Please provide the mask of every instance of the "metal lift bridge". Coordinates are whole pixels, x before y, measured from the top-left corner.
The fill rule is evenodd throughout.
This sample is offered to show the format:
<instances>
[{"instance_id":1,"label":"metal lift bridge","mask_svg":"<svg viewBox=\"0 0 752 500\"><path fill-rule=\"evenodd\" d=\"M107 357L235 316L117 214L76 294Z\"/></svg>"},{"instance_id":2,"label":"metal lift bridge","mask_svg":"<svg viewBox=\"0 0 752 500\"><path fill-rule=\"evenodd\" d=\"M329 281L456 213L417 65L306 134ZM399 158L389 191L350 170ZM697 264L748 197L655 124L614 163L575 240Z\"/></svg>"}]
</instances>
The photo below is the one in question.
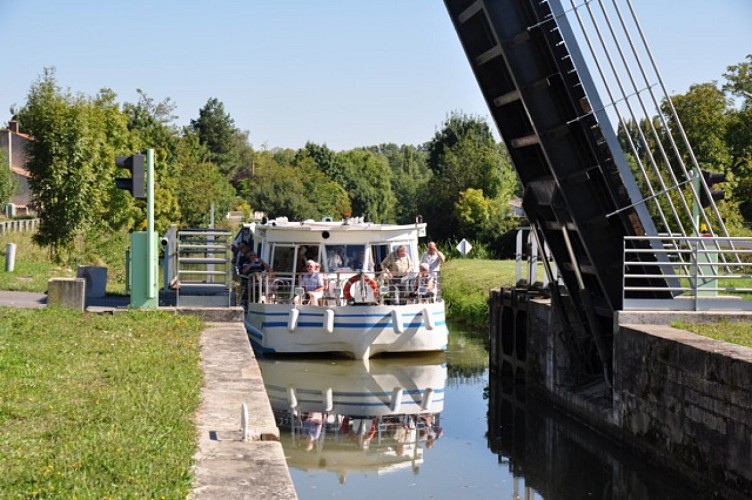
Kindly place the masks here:
<instances>
[{"instance_id":1,"label":"metal lift bridge","mask_svg":"<svg viewBox=\"0 0 752 500\"><path fill-rule=\"evenodd\" d=\"M691 184L694 158L676 116L666 116L663 110L669 97L655 97L663 87L629 0L572 0L565 10L561 0L444 0L482 92L524 188L523 207L537 237L548 244L568 291L578 324L594 341L606 380L610 379L614 313L623 307L625 284L640 290L633 295L642 298L672 298L670 280L674 280L654 242L624 237L654 236L663 233L697 236L697 229L690 225L693 202L699 200L697 191ZM657 141L668 144L656 153L638 154L630 165L622 147L625 142L633 152L668 131L679 132L683 140ZM726 234L720 217L708 219L703 211L703 221L719 234ZM625 245L636 248L637 261L624 268ZM629 122L633 131L620 141L615 129L626 130ZM562 300L553 300L563 309Z\"/></svg>"}]
</instances>

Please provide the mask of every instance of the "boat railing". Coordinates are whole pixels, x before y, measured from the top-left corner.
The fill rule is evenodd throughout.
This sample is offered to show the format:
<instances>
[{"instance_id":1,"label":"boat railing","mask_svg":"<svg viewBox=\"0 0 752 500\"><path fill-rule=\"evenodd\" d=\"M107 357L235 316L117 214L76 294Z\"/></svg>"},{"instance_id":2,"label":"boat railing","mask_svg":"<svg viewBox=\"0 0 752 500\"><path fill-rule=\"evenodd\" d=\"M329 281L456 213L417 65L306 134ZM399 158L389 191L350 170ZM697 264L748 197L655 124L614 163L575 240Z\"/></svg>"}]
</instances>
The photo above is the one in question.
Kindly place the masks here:
<instances>
[{"instance_id":1,"label":"boat railing","mask_svg":"<svg viewBox=\"0 0 752 500\"><path fill-rule=\"evenodd\" d=\"M387 273L379 272L350 271L346 272L323 273L325 286L322 299L319 304L323 306L341 306L357 302L348 297L348 289L355 281L364 280L373 290L374 301L368 303L382 305L398 305L412 303L428 303L442 300L441 273L436 271L432 276L434 285L431 290L426 290L419 286L419 278L417 273L410 273L401 278L389 277ZM290 304L302 293L302 277L305 273L290 273L260 272L245 276L238 276L236 291L236 303L245 306L249 303Z\"/></svg>"}]
</instances>

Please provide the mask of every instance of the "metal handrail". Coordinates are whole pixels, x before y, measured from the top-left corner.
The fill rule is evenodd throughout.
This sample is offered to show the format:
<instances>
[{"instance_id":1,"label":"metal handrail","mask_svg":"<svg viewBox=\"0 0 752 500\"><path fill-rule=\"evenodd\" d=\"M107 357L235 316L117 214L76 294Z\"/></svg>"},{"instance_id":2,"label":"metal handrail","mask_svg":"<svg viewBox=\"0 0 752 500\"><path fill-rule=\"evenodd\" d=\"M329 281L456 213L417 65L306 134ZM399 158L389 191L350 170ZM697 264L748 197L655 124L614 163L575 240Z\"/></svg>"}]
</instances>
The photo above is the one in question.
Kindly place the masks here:
<instances>
[{"instance_id":1,"label":"metal handrail","mask_svg":"<svg viewBox=\"0 0 752 500\"><path fill-rule=\"evenodd\" d=\"M752 294L752 274L748 272L752 265L752 238L734 237L687 237L665 236L625 237L623 247L623 306L624 310L653 308L657 310L687 310L687 301L682 299L692 299L692 310L720 309L752 310L752 300L746 300L742 297L731 297L720 294ZM644 298L644 293L669 293L675 299L654 299ZM654 263L640 260L634 256L651 253L661 258ZM670 243L669 249L659 250L649 248L649 242ZM640 273L635 267L643 271L646 266L662 272ZM649 285L644 282L647 278L653 279Z\"/></svg>"}]
</instances>

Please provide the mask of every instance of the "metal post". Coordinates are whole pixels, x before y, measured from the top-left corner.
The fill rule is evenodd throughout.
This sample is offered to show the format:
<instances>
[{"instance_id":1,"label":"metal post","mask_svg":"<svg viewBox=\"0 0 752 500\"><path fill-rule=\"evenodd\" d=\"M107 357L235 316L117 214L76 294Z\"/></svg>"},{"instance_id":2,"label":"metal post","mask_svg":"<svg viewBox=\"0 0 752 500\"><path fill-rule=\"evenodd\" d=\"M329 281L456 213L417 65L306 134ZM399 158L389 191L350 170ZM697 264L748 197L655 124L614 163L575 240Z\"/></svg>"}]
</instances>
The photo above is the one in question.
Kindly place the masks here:
<instances>
[{"instance_id":1,"label":"metal post","mask_svg":"<svg viewBox=\"0 0 752 500\"><path fill-rule=\"evenodd\" d=\"M700 172L696 169L690 170L690 175L692 175L692 188L695 194L692 198L692 214L694 230L694 236L701 236L700 225L700 201L699 203L700 191L702 188L700 181Z\"/></svg>"},{"instance_id":2,"label":"metal post","mask_svg":"<svg viewBox=\"0 0 752 500\"><path fill-rule=\"evenodd\" d=\"M5 272L14 272L16 251L16 243L8 243L6 247L6 255Z\"/></svg>"},{"instance_id":3,"label":"metal post","mask_svg":"<svg viewBox=\"0 0 752 500\"><path fill-rule=\"evenodd\" d=\"M154 230L154 149L147 149L147 260L148 264L147 287L147 297L151 299L156 298L156 279L155 262L156 264L155 250L156 240Z\"/></svg>"},{"instance_id":4,"label":"metal post","mask_svg":"<svg viewBox=\"0 0 752 500\"><path fill-rule=\"evenodd\" d=\"M130 248L125 250L125 291L130 293L131 289L131 252Z\"/></svg>"}]
</instances>

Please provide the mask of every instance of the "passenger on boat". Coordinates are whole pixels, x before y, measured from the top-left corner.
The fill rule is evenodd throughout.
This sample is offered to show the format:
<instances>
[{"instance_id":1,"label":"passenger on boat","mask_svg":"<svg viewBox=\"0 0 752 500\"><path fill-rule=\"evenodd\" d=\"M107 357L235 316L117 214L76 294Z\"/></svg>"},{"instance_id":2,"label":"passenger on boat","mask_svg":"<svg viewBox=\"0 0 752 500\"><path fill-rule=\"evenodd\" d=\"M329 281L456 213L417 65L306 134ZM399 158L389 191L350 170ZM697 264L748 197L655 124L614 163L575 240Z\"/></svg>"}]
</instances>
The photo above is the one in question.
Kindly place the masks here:
<instances>
[{"instance_id":1,"label":"passenger on boat","mask_svg":"<svg viewBox=\"0 0 752 500\"><path fill-rule=\"evenodd\" d=\"M234 243L232 248L233 254L233 260L235 267L239 273L241 261L244 257L248 249L248 243L244 241L240 241L236 246Z\"/></svg>"},{"instance_id":2,"label":"passenger on boat","mask_svg":"<svg viewBox=\"0 0 752 500\"><path fill-rule=\"evenodd\" d=\"M412 297L416 297L420 299L431 299L435 298L436 291L435 290L435 282L434 278L429 270L429 264L425 263L421 263L419 273L414 283L414 288L411 294Z\"/></svg>"},{"instance_id":3,"label":"passenger on boat","mask_svg":"<svg viewBox=\"0 0 752 500\"><path fill-rule=\"evenodd\" d=\"M245 253L239 260L238 266L241 276L247 276L251 274L270 270L269 269L269 265L256 255L257 254L246 245L244 248Z\"/></svg>"},{"instance_id":4,"label":"passenger on boat","mask_svg":"<svg viewBox=\"0 0 752 500\"><path fill-rule=\"evenodd\" d=\"M440 267L443 262L445 262L445 257L443 253L437 249L435 242L432 241L428 243L427 250L423 255L421 259L421 263L425 263L429 265L429 270L433 273L440 271Z\"/></svg>"},{"instance_id":5,"label":"passenger on boat","mask_svg":"<svg viewBox=\"0 0 752 500\"><path fill-rule=\"evenodd\" d=\"M309 412L305 419L302 423L301 432L306 438L306 450L308 451L312 450L314 446L314 442L320 438L323 425L324 417L321 412Z\"/></svg>"},{"instance_id":6,"label":"passenger on boat","mask_svg":"<svg viewBox=\"0 0 752 500\"><path fill-rule=\"evenodd\" d=\"M239 244L239 251L243 253L239 255L236 269L240 279L240 302L245 308L248 298L248 290L249 286L248 279L252 274L264 272L270 269L267 263L258 257L254 251L245 243Z\"/></svg>"},{"instance_id":7,"label":"passenger on boat","mask_svg":"<svg viewBox=\"0 0 752 500\"><path fill-rule=\"evenodd\" d=\"M308 301L309 305L318 305L319 301L323 295L323 293L325 286L323 275L318 270L318 264L312 260L308 260L306 263L307 273L302 276L301 283Z\"/></svg>"},{"instance_id":8,"label":"passenger on boat","mask_svg":"<svg viewBox=\"0 0 752 500\"><path fill-rule=\"evenodd\" d=\"M350 261L350 267L354 270L359 270L363 269L363 266L365 258L365 251L359 251Z\"/></svg>"},{"instance_id":9,"label":"passenger on boat","mask_svg":"<svg viewBox=\"0 0 752 500\"><path fill-rule=\"evenodd\" d=\"M388 278L404 278L414 271L412 262L409 256L405 245L401 245L393 252L392 252L382 261L381 266Z\"/></svg>"},{"instance_id":10,"label":"passenger on boat","mask_svg":"<svg viewBox=\"0 0 752 500\"><path fill-rule=\"evenodd\" d=\"M327 259L328 269L332 271L336 270L344 266L343 260L339 254L334 250L329 250L327 255Z\"/></svg>"},{"instance_id":11,"label":"passenger on boat","mask_svg":"<svg viewBox=\"0 0 752 500\"><path fill-rule=\"evenodd\" d=\"M405 245L400 245L395 251L390 253L382 262L381 265L385 282L395 289L397 294L395 297L405 296L411 292L408 282L411 273L414 271L413 264L409 256ZM401 299L397 299L401 303Z\"/></svg>"}]
</instances>

